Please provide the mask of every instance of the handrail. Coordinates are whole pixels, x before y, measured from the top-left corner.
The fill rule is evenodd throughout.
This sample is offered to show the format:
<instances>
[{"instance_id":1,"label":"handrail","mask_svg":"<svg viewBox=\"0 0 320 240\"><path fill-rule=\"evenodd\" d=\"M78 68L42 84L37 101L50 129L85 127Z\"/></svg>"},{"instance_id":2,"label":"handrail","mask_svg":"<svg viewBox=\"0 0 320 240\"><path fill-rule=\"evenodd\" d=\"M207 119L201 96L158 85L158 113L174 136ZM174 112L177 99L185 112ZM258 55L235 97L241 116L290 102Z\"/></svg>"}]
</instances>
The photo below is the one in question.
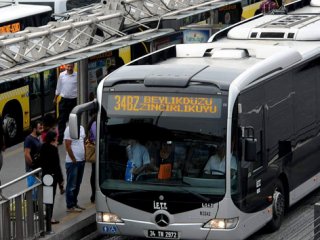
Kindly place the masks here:
<instances>
[{"instance_id":1,"label":"handrail","mask_svg":"<svg viewBox=\"0 0 320 240\"><path fill-rule=\"evenodd\" d=\"M43 202L43 188L41 180L36 176L41 173L42 169L38 168L0 186L0 239L34 239L45 235L45 229L51 232L51 221L46 220L44 219ZM2 190L11 186L29 177L29 176L33 176L37 178L37 182L30 187L26 187L22 190L19 190L7 197L2 195Z\"/></svg>"},{"instance_id":2,"label":"handrail","mask_svg":"<svg viewBox=\"0 0 320 240\"><path fill-rule=\"evenodd\" d=\"M0 193L1 191L1 190L20 181L28 177L29 176L35 175L35 174L40 172L43 170L40 168L38 168L21 176L9 182L2 185L0 185Z\"/></svg>"}]
</instances>

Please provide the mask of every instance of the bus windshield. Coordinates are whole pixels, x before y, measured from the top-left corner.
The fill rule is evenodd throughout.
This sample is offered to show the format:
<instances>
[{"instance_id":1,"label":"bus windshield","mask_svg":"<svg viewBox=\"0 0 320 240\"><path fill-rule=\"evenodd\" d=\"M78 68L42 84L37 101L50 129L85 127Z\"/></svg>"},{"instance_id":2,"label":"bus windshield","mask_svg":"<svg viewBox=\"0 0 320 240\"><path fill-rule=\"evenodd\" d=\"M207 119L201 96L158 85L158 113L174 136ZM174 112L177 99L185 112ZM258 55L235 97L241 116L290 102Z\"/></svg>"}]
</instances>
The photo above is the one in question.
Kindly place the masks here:
<instances>
[{"instance_id":1,"label":"bus windshield","mask_svg":"<svg viewBox=\"0 0 320 240\"><path fill-rule=\"evenodd\" d=\"M227 96L217 95L174 94L154 93L112 93L104 94L101 114L99 162L100 188L106 194L124 193L140 191L146 191L191 192L198 195L205 194L222 196L225 192L225 147L227 103ZM221 161L215 169L212 162L218 159L213 157L220 154Z\"/></svg>"}]
</instances>

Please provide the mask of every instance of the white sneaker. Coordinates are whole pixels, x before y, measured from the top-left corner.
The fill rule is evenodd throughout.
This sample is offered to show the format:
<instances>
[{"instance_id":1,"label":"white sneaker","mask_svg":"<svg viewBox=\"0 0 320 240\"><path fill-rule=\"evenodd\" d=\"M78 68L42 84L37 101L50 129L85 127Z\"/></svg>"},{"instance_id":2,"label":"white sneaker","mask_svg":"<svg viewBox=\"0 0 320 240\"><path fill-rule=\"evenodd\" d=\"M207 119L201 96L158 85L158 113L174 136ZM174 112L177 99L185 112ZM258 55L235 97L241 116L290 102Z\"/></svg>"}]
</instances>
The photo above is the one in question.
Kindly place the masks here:
<instances>
[{"instance_id":1,"label":"white sneaker","mask_svg":"<svg viewBox=\"0 0 320 240\"><path fill-rule=\"evenodd\" d=\"M74 207L70 208L66 208L68 209L65 211L70 212L82 212L82 210L78 208Z\"/></svg>"}]
</instances>

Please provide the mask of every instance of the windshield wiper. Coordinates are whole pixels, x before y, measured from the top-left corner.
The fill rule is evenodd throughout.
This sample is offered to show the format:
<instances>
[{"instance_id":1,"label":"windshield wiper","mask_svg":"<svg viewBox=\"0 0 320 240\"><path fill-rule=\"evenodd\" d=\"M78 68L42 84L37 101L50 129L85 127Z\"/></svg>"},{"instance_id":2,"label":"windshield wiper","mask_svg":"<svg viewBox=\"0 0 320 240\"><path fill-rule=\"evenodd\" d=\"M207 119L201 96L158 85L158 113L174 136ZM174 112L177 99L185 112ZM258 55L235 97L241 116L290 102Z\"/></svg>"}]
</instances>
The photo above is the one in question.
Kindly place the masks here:
<instances>
[{"instance_id":1,"label":"windshield wiper","mask_svg":"<svg viewBox=\"0 0 320 240\"><path fill-rule=\"evenodd\" d=\"M146 192L146 190L131 190L133 191L128 191L118 192L112 193L108 196L113 197L123 195L134 193Z\"/></svg>"}]
</instances>

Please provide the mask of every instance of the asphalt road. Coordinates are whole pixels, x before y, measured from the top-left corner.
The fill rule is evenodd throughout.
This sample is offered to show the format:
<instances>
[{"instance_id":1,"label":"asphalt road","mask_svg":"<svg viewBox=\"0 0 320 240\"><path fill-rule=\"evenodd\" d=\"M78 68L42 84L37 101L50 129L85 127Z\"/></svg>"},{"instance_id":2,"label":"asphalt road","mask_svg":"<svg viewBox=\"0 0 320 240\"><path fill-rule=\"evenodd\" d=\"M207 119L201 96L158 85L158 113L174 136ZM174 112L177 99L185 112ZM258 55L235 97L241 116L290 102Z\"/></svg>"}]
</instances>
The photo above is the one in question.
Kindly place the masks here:
<instances>
[{"instance_id":1,"label":"asphalt road","mask_svg":"<svg viewBox=\"0 0 320 240\"><path fill-rule=\"evenodd\" d=\"M314 230L314 204L320 201L320 189L313 192L304 198L296 204L290 208L286 215L282 225L280 229L276 232L270 233L263 229L259 231L246 240L303 240L314 239L313 228ZM90 235L82 240L126 240L129 238L123 237L114 237L100 236L96 233ZM141 240L146 238L137 238L134 240Z\"/></svg>"}]
</instances>

